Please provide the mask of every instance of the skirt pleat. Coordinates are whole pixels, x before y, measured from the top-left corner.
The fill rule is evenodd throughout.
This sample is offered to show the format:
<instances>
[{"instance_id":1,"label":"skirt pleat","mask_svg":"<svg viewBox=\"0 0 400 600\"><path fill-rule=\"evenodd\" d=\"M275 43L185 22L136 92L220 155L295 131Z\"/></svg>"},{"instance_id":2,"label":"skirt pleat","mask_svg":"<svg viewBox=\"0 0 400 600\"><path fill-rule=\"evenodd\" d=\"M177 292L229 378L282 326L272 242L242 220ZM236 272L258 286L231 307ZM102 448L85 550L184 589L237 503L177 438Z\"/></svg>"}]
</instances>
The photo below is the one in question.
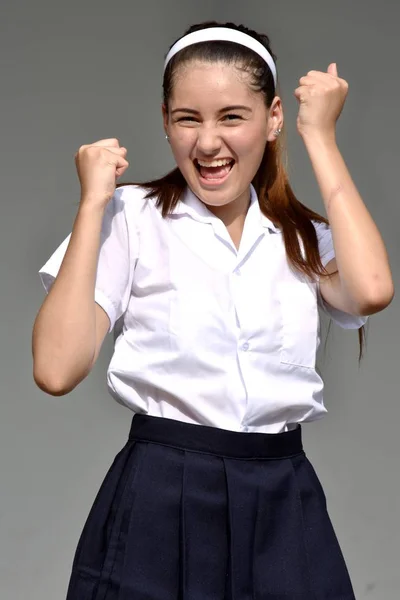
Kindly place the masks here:
<instances>
[{"instance_id":1,"label":"skirt pleat","mask_svg":"<svg viewBox=\"0 0 400 600\"><path fill-rule=\"evenodd\" d=\"M226 491L223 460L219 457L192 452L185 452L185 463L182 494L182 537L181 554L182 586L180 599L185 600L222 600L225 596L225 591L228 553L227 542ZM203 478L206 472L208 477Z\"/></svg>"},{"instance_id":2,"label":"skirt pleat","mask_svg":"<svg viewBox=\"0 0 400 600\"><path fill-rule=\"evenodd\" d=\"M254 552L254 600L260 600L264 598L280 598L302 600L314 600L310 582L307 558L307 550L303 534L301 505L298 498L297 487L291 459L262 465L260 476L259 500L257 513Z\"/></svg>"},{"instance_id":3,"label":"skirt pleat","mask_svg":"<svg viewBox=\"0 0 400 600\"><path fill-rule=\"evenodd\" d=\"M230 432L153 417L137 416L133 420L129 442L117 456L101 487L82 532L74 559L67 600L355 600L345 563L327 511L325 496L316 474L302 450L300 430L272 439L271 434L250 434Z\"/></svg>"},{"instance_id":4,"label":"skirt pleat","mask_svg":"<svg viewBox=\"0 0 400 600\"><path fill-rule=\"evenodd\" d=\"M154 444L147 444L146 455L138 478L135 484L134 496L135 500L132 506L127 507L130 516L129 534L120 550L124 558L119 575L120 584L119 595L115 596L115 600L141 599L169 600L178 599L180 571L180 529L184 452L176 451L167 454L169 459L165 460L165 447ZM107 595L103 600L114 600L114 595Z\"/></svg>"},{"instance_id":5,"label":"skirt pleat","mask_svg":"<svg viewBox=\"0 0 400 600\"><path fill-rule=\"evenodd\" d=\"M354 595L349 576L339 544L327 511L326 498L321 485L312 465L306 457L299 456L292 459L301 509L303 526L303 532L308 561L311 582L313 594L312 598L318 598L353 600Z\"/></svg>"},{"instance_id":6,"label":"skirt pleat","mask_svg":"<svg viewBox=\"0 0 400 600\"><path fill-rule=\"evenodd\" d=\"M246 598L253 598L253 555L255 528L255 516L257 512L257 497L252 482L259 463L228 459L224 458L227 488L227 514L229 515L230 559L228 590L228 600L239 600Z\"/></svg>"},{"instance_id":7,"label":"skirt pleat","mask_svg":"<svg viewBox=\"0 0 400 600\"><path fill-rule=\"evenodd\" d=\"M129 441L121 451L116 456L108 472L96 497L82 532L76 551L72 567L72 571L68 591L68 598L87 598L94 599L100 582L108 577L104 569L106 558L112 553L113 545L113 539L118 529L118 522L116 527L116 519L126 487L130 484L131 474L131 452L135 445L135 441Z\"/></svg>"}]
</instances>

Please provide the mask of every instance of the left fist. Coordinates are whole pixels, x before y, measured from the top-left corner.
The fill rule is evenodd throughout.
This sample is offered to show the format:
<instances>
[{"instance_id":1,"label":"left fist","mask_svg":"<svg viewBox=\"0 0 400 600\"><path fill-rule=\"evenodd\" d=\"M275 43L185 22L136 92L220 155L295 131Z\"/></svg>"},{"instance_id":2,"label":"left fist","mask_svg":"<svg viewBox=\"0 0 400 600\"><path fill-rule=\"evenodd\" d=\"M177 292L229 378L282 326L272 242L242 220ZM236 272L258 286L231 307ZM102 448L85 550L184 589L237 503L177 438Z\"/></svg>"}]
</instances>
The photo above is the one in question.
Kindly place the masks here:
<instances>
[{"instance_id":1,"label":"left fist","mask_svg":"<svg viewBox=\"0 0 400 600\"><path fill-rule=\"evenodd\" d=\"M294 94L299 102L299 111L297 119L297 128L300 135L318 134L334 136L336 123L342 111L348 92L348 84L345 80L338 77L337 67L335 63L331 63L328 68L327 72L309 71L306 76L299 79L299 87L295 90Z\"/></svg>"}]
</instances>

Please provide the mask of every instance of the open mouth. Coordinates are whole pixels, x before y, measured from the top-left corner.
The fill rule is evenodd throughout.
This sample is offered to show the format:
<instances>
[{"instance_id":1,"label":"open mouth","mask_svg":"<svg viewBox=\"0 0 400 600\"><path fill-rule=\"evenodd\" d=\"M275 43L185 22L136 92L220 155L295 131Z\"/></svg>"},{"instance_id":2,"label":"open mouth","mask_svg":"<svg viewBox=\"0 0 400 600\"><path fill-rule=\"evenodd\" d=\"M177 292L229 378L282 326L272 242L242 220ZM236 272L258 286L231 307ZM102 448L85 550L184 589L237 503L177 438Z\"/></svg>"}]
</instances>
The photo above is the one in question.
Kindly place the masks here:
<instances>
[{"instance_id":1,"label":"open mouth","mask_svg":"<svg viewBox=\"0 0 400 600\"><path fill-rule=\"evenodd\" d=\"M234 159L227 161L223 164L218 166L201 166L196 158L194 164L200 176L201 181L206 184L217 184L221 183L225 181L229 175L235 163Z\"/></svg>"}]
</instances>

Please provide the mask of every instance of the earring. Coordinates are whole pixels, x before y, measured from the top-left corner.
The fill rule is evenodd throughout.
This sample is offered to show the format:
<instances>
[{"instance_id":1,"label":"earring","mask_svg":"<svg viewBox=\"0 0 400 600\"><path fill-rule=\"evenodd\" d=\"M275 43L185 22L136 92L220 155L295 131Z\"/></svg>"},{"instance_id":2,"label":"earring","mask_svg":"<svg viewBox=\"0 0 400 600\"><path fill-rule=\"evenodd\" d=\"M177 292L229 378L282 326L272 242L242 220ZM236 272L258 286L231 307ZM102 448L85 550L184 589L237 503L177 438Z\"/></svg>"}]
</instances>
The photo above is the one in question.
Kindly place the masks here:
<instances>
[{"instance_id":1,"label":"earring","mask_svg":"<svg viewBox=\"0 0 400 600\"><path fill-rule=\"evenodd\" d=\"M277 128L279 129L275 130L274 134L276 137L280 135L281 131L282 131L281 128Z\"/></svg>"},{"instance_id":2,"label":"earring","mask_svg":"<svg viewBox=\"0 0 400 600\"><path fill-rule=\"evenodd\" d=\"M167 136L166 134L165 138L169 143L170 140L168 134Z\"/></svg>"}]
</instances>

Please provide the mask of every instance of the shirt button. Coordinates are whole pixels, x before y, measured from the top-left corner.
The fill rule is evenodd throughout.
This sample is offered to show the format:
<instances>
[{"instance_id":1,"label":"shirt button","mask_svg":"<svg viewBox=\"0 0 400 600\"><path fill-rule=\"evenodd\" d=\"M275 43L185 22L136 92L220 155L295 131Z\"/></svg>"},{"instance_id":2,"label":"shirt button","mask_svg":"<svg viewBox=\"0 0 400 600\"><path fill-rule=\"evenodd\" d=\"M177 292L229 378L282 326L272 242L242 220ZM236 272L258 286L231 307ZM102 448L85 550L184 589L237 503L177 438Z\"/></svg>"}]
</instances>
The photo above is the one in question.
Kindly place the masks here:
<instances>
[{"instance_id":1,"label":"shirt button","mask_svg":"<svg viewBox=\"0 0 400 600\"><path fill-rule=\"evenodd\" d=\"M242 350L246 352L246 350L247 352L249 348L249 344L247 342L242 345Z\"/></svg>"}]
</instances>

